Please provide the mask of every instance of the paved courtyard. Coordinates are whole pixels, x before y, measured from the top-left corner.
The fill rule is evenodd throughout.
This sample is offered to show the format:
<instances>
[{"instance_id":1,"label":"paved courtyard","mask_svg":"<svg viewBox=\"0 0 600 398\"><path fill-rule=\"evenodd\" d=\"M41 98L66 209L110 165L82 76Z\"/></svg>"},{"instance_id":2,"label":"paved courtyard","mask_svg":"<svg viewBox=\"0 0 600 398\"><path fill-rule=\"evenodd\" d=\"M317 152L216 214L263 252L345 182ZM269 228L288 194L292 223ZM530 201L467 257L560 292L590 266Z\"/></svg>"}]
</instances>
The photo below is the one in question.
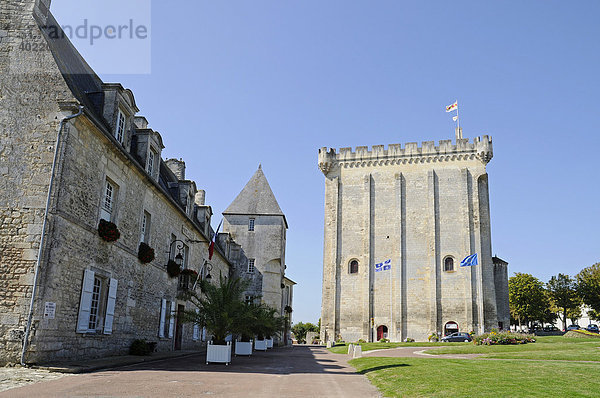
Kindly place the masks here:
<instances>
[{"instance_id":1,"label":"paved courtyard","mask_svg":"<svg viewBox=\"0 0 600 398\"><path fill-rule=\"evenodd\" d=\"M235 357L231 365L214 364L206 365L202 354L128 366L85 374L67 375L55 380L43 381L23 387L15 388L0 393L0 397L194 397L202 396L223 397L380 397L378 391L370 384L365 376L356 373L347 363L347 355L332 354L322 347L296 346L290 348L280 348L263 352L255 352L252 357Z\"/></svg>"}]
</instances>

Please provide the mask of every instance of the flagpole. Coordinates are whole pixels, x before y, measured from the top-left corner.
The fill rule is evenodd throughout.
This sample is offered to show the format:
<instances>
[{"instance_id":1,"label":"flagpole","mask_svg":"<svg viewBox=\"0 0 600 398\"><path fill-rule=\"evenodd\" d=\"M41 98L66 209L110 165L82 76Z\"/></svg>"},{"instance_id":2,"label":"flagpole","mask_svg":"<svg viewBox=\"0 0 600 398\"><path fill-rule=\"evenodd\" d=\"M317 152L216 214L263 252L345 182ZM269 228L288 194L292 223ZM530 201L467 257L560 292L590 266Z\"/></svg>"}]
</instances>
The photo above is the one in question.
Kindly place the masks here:
<instances>
[{"instance_id":1,"label":"flagpole","mask_svg":"<svg viewBox=\"0 0 600 398\"><path fill-rule=\"evenodd\" d=\"M460 126L459 109L458 102L456 99L457 109L457 123L458 133L460 136Z\"/></svg>"},{"instance_id":2,"label":"flagpole","mask_svg":"<svg viewBox=\"0 0 600 398\"><path fill-rule=\"evenodd\" d=\"M388 330L388 338L391 342L392 333L393 321L392 316L393 318L393 311L392 304L393 306L392 290L392 268L390 268L390 294L389 292L390 298L390 324Z\"/></svg>"}]
</instances>

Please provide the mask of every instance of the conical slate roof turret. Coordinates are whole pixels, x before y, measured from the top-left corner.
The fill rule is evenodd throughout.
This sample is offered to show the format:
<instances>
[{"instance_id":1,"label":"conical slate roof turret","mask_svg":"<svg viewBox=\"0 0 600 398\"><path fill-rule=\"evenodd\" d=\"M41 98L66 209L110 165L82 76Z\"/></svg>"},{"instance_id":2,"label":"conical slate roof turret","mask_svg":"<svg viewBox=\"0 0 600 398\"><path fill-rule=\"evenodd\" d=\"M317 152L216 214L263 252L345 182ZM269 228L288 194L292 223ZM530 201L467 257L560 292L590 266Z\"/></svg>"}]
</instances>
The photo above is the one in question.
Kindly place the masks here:
<instances>
[{"instance_id":1,"label":"conical slate roof turret","mask_svg":"<svg viewBox=\"0 0 600 398\"><path fill-rule=\"evenodd\" d=\"M277 215L283 217L287 228L287 220L285 220L285 216L280 207L262 170L260 164L257 170L239 194L223 213L224 214L253 215Z\"/></svg>"}]
</instances>

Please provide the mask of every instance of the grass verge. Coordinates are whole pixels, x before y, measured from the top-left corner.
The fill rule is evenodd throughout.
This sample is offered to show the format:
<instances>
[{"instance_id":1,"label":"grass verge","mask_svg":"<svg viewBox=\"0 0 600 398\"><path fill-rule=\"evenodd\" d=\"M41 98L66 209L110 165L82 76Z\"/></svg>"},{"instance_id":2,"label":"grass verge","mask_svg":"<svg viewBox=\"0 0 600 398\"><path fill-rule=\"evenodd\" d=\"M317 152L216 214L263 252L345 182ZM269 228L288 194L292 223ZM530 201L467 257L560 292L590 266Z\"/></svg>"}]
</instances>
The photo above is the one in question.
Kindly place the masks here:
<instances>
[{"instance_id":1,"label":"grass verge","mask_svg":"<svg viewBox=\"0 0 600 398\"><path fill-rule=\"evenodd\" d=\"M368 351L379 349L385 349L401 347L427 347L450 346L472 345L472 343L449 343L435 342L437 343L429 342L412 342L384 343L375 342L371 343L360 343L363 352ZM348 343L343 343L345 344L337 345L329 349L333 353L343 354L347 353L348 349Z\"/></svg>"},{"instance_id":2,"label":"grass verge","mask_svg":"<svg viewBox=\"0 0 600 398\"><path fill-rule=\"evenodd\" d=\"M560 336L540 336L535 343L519 345L497 345L487 346L483 345L477 346L469 344L456 345L427 351L427 353L436 355L445 354L468 354L472 353L483 354L487 358L510 359L564 360L575 361L600 361L600 341L596 338L572 338Z\"/></svg>"},{"instance_id":3,"label":"grass verge","mask_svg":"<svg viewBox=\"0 0 600 398\"><path fill-rule=\"evenodd\" d=\"M596 396L600 388L600 363L537 362L462 360L452 359L398 358L364 357L349 362L360 373L365 374L374 385L387 397L453 397L476 396L480 397L517 396Z\"/></svg>"}]
</instances>

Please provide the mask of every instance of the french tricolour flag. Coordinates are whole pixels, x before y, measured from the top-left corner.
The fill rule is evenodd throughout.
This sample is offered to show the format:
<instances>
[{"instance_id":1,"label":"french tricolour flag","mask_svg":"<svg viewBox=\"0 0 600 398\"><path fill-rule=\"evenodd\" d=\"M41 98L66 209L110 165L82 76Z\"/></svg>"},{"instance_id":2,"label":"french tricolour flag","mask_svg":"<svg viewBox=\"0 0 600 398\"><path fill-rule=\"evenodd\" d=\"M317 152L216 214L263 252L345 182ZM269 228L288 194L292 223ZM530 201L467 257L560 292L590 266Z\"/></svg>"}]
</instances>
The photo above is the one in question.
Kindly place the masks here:
<instances>
[{"instance_id":1,"label":"french tricolour flag","mask_svg":"<svg viewBox=\"0 0 600 398\"><path fill-rule=\"evenodd\" d=\"M217 230L216 230L214 235L209 246L209 260L211 260L214 252L214 248L216 240L220 227L222 223L222 219L218 226Z\"/></svg>"}]
</instances>

